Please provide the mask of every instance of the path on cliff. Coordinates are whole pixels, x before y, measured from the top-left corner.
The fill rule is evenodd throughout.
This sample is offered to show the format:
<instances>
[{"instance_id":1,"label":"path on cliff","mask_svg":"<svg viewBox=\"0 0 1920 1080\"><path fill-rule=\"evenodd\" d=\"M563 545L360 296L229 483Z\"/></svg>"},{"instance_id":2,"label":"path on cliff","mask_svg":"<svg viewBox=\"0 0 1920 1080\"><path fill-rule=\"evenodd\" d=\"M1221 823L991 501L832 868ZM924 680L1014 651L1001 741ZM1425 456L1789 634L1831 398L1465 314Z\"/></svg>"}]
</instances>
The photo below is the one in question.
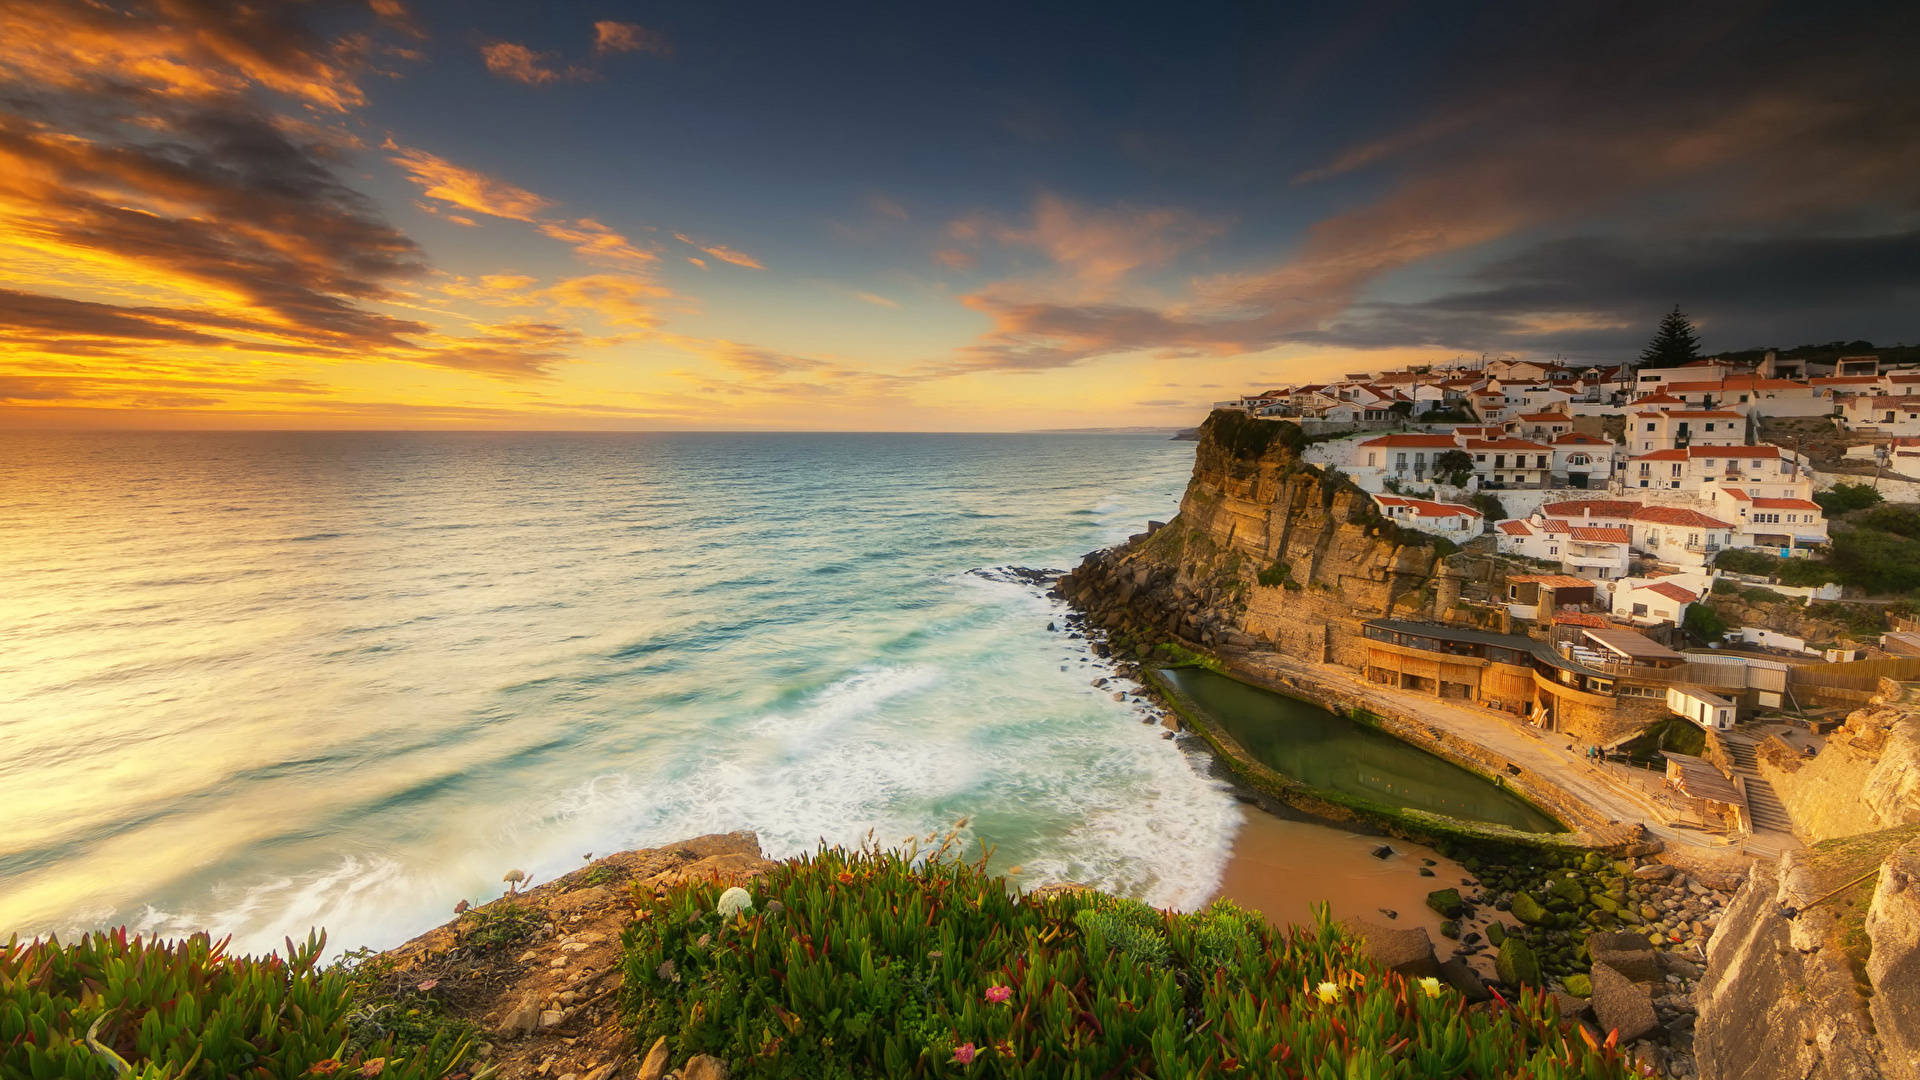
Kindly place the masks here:
<instances>
[{"instance_id":1,"label":"path on cliff","mask_svg":"<svg viewBox=\"0 0 1920 1080\"><path fill-rule=\"evenodd\" d=\"M1302 661L1274 653L1230 650L1234 662L1270 677L1337 686L1344 693L1379 704L1388 711L1413 714L1450 733L1477 744L1553 782L1606 817L1622 823L1641 823L1651 834L1668 843L1725 852L1744 849L1730 844L1719 835L1666 825L1653 816L1651 806L1636 795L1623 790L1574 751L1565 750L1565 737L1551 737L1506 721L1490 711L1370 684L1345 667Z\"/></svg>"}]
</instances>

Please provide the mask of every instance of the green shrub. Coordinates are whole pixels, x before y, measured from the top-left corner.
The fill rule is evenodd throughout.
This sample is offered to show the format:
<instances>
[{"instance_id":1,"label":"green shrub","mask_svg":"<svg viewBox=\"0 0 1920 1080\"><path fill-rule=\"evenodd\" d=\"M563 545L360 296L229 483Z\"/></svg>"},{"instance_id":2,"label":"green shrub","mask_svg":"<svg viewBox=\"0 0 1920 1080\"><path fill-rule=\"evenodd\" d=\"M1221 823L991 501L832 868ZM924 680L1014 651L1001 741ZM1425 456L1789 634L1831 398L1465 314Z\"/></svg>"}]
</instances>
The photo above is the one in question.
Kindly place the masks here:
<instances>
[{"instance_id":1,"label":"green shrub","mask_svg":"<svg viewBox=\"0 0 1920 1080\"><path fill-rule=\"evenodd\" d=\"M1476 509L1480 511L1487 520L1492 521L1504 520L1509 518L1504 505L1498 497L1487 492L1475 492L1468 502Z\"/></svg>"},{"instance_id":2,"label":"green shrub","mask_svg":"<svg viewBox=\"0 0 1920 1080\"><path fill-rule=\"evenodd\" d=\"M289 942L287 956L231 957L204 933L172 942L131 937L123 930L87 935L66 946L53 939L9 942L0 954L0 1076L104 1080L120 1075L139 1080L240 1076L270 1078L383 1076L387 1080L421 1080L452 1075L466 1055L466 1041L440 1036L410 1051L391 1038L350 1049L355 998L345 971L319 968L324 938L312 938L298 948Z\"/></svg>"},{"instance_id":3,"label":"green shrub","mask_svg":"<svg viewBox=\"0 0 1920 1080\"><path fill-rule=\"evenodd\" d=\"M1830 518L1881 504L1885 500L1879 491L1867 484L1861 483L1836 483L1832 488L1814 494L1813 499Z\"/></svg>"},{"instance_id":4,"label":"green shrub","mask_svg":"<svg viewBox=\"0 0 1920 1080\"><path fill-rule=\"evenodd\" d=\"M1689 606L1683 621L1683 629L1696 638L1705 641L1715 641L1724 635L1728 627L1723 617L1711 605L1704 603L1694 603Z\"/></svg>"},{"instance_id":5,"label":"green shrub","mask_svg":"<svg viewBox=\"0 0 1920 1080\"><path fill-rule=\"evenodd\" d=\"M1276 559L1271 565L1257 573L1256 578L1259 584L1266 587L1281 587L1296 588L1300 587L1291 579L1290 566L1282 560Z\"/></svg>"},{"instance_id":6,"label":"green shrub","mask_svg":"<svg viewBox=\"0 0 1920 1080\"><path fill-rule=\"evenodd\" d=\"M752 908L720 916L718 885L686 881L659 898L640 896L640 916L627 933L622 1009L642 1046L665 1035L676 1056L709 1053L729 1061L734 1078L957 1077L1470 1077L1613 1078L1629 1076L1628 1064L1612 1048L1595 1046L1558 1022L1552 1001L1526 989L1518 1002L1471 1010L1451 988L1419 985L1379 968L1321 911L1317 926L1280 932L1230 903L1185 916L1083 891L1037 898L1018 895L974 864L871 850L826 849L784 865L753 886Z\"/></svg>"}]
</instances>

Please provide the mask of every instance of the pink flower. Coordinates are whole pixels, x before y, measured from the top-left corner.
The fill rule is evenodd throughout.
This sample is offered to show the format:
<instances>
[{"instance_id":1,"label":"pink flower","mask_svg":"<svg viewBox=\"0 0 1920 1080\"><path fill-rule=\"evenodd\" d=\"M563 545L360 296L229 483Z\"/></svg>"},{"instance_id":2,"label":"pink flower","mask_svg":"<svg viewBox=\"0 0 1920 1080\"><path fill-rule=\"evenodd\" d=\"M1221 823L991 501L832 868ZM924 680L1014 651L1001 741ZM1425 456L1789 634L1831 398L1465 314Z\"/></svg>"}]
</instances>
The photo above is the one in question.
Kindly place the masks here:
<instances>
[{"instance_id":1,"label":"pink flower","mask_svg":"<svg viewBox=\"0 0 1920 1080\"><path fill-rule=\"evenodd\" d=\"M985 1000L992 1004L999 1004L1007 1002L1012 994L1011 987L996 985L988 988L985 992Z\"/></svg>"},{"instance_id":2,"label":"pink flower","mask_svg":"<svg viewBox=\"0 0 1920 1080\"><path fill-rule=\"evenodd\" d=\"M969 1042L956 1047L952 1061L965 1065L970 1065L977 1055L977 1048L973 1043Z\"/></svg>"}]
</instances>

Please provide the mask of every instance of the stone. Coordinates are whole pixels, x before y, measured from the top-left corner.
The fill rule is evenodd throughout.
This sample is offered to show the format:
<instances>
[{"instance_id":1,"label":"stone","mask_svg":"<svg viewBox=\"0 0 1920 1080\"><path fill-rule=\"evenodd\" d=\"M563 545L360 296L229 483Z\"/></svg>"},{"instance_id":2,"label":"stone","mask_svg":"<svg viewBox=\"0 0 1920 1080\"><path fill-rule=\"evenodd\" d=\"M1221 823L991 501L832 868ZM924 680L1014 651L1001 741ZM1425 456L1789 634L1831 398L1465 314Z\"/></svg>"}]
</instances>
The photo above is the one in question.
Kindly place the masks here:
<instances>
[{"instance_id":1,"label":"stone","mask_svg":"<svg viewBox=\"0 0 1920 1080\"><path fill-rule=\"evenodd\" d=\"M1592 933L1586 938L1589 957L1597 964L1605 964L1618 973L1635 982L1655 982L1661 975L1659 957L1646 937L1638 934L1621 932L1617 933Z\"/></svg>"},{"instance_id":2,"label":"stone","mask_svg":"<svg viewBox=\"0 0 1920 1080\"><path fill-rule=\"evenodd\" d=\"M1488 924L1486 928L1486 933L1489 943L1497 948L1508 935L1508 929L1504 923L1496 921Z\"/></svg>"},{"instance_id":3,"label":"stone","mask_svg":"<svg viewBox=\"0 0 1920 1080\"><path fill-rule=\"evenodd\" d=\"M1361 920L1347 920L1346 924L1361 940L1363 950L1379 964L1409 978L1437 976L1440 972L1431 938L1424 928L1392 928Z\"/></svg>"},{"instance_id":4,"label":"stone","mask_svg":"<svg viewBox=\"0 0 1920 1080\"><path fill-rule=\"evenodd\" d=\"M1528 985L1538 986L1542 978L1538 960L1528 943L1520 937L1510 936L1502 943L1496 958L1496 970L1503 982L1513 988Z\"/></svg>"},{"instance_id":5,"label":"stone","mask_svg":"<svg viewBox=\"0 0 1920 1080\"><path fill-rule=\"evenodd\" d=\"M1575 996L1583 998L1591 997L1593 992L1591 977L1586 974L1576 973L1563 978L1562 983L1567 992Z\"/></svg>"},{"instance_id":6,"label":"stone","mask_svg":"<svg viewBox=\"0 0 1920 1080\"><path fill-rule=\"evenodd\" d=\"M1646 1037L1659 1027L1649 991L1605 963L1594 962L1590 979L1593 985L1592 1004L1596 1018L1604 1031L1617 1032L1617 1043L1624 1044Z\"/></svg>"},{"instance_id":7,"label":"stone","mask_svg":"<svg viewBox=\"0 0 1920 1080\"><path fill-rule=\"evenodd\" d=\"M1418 869L1419 876L1426 877L1434 877L1435 873L1431 868L1423 866Z\"/></svg>"},{"instance_id":8,"label":"stone","mask_svg":"<svg viewBox=\"0 0 1920 1080\"><path fill-rule=\"evenodd\" d=\"M1126 700L1126 695L1124 691L1114 691L1111 695L1111 699L1116 702L1122 702Z\"/></svg>"},{"instance_id":9,"label":"stone","mask_svg":"<svg viewBox=\"0 0 1920 1080\"><path fill-rule=\"evenodd\" d=\"M639 1067L635 1080L662 1080L667 1070L669 1062L669 1054L666 1036L661 1036L652 1046Z\"/></svg>"},{"instance_id":10,"label":"stone","mask_svg":"<svg viewBox=\"0 0 1920 1080\"><path fill-rule=\"evenodd\" d=\"M556 1027L567 1019L567 1012L560 1010L545 1010L540 1013L538 1020L539 1027L544 1028Z\"/></svg>"},{"instance_id":11,"label":"stone","mask_svg":"<svg viewBox=\"0 0 1920 1080\"><path fill-rule=\"evenodd\" d=\"M727 1080L728 1072L725 1062L717 1058L705 1054L692 1057L681 1070L681 1080Z\"/></svg>"},{"instance_id":12,"label":"stone","mask_svg":"<svg viewBox=\"0 0 1920 1080\"><path fill-rule=\"evenodd\" d=\"M1649 864L1636 868L1633 872L1634 877L1643 881L1662 881L1672 876L1674 872L1672 867L1662 864Z\"/></svg>"},{"instance_id":13,"label":"stone","mask_svg":"<svg viewBox=\"0 0 1920 1080\"><path fill-rule=\"evenodd\" d=\"M1384 860L1398 854L1390 845L1382 844L1371 850L1370 854L1375 858Z\"/></svg>"},{"instance_id":14,"label":"stone","mask_svg":"<svg viewBox=\"0 0 1920 1080\"><path fill-rule=\"evenodd\" d=\"M1427 893L1426 905L1447 920L1457 919L1462 915L1465 906L1458 889L1448 888Z\"/></svg>"},{"instance_id":15,"label":"stone","mask_svg":"<svg viewBox=\"0 0 1920 1080\"><path fill-rule=\"evenodd\" d=\"M1515 894L1511 904L1511 913L1522 922L1529 925L1542 925L1548 922L1550 917L1549 912L1527 892L1520 892Z\"/></svg>"},{"instance_id":16,"label":"stone","mask_svg":"<svg viewBox=\"0 0 1920 1080\"><path fill-rule=\"evenodd\" d=\"M1449 985L1462 994L1470 1002L1480 1002L1490 1000L1491 996L1484 981L1468 964L1460 960L1451 959L1438 963L1439 977Z\"/></svg>"},{"instance_id":17,"label":"stone","mask_svg":"<svg viewBox=\"0 0 1920 1080\"><path fill-rule=\"evenodd\" d=\"M541 1013L540 1003L536 994L530 993L521 998L518 1004L510 1010L495 1030L496 1034L504 1038L516 1038L533 1032L538 1026Z\"/></svg>"}]
</instances>

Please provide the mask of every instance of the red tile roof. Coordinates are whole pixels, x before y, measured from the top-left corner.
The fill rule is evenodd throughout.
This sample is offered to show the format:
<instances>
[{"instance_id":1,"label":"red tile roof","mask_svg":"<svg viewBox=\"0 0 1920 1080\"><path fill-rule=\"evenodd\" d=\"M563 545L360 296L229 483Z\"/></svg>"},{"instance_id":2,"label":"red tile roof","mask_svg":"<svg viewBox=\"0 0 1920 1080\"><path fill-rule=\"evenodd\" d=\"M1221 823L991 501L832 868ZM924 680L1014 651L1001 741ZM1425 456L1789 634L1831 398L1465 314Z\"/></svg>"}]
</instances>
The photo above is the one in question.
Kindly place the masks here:
<instances>
[{"instance_id":1,"label":"red tile roof","mask_svg":"<svg viewBox=\"0 0 1920 1080\"><path fill-rule=\"evenodd\" d=\"M1555 446L1566 445L1611 445L1609 441L1583 432L1571 431L1554 437L1551 441Z\"/></svg>"},{"instance_id":2,"label":"red tile roof","mask_svg":"<svg viewBox=\"0 0 1920 1080\"><path fill-rule=\"evenodd\" d=\"M1632 457L1629 461L1687 461L1689 456L1687 448L1675 448L1655 451Z\"/></svg>"},{"instance_id":3,"label":"red tile roof","mask_svg":"<svg viewBox=\"0 0 1920 1080\"><path fill-rule=\"evenodd\" d=\"M1821 507L1816 503L1808 500L1789 498L1753 498L1753 504L1756 509L1807 510L1819 511Z\"/></svg>"},{"instance_id":4,"label":"red tile roof","mask_svg":"<svg viewBox=\"0 0 1920 1080\"><path fill-rule=\"evenodd\" d=\"M1523 422L1558 422L1571 423L1571 417L1565 414L1556 412L1542 412L1522 415L1516 419Z\"/></svg>"},{"instance_id":5,"label":"red tile roof","mask_svg":"<svg viewBox=\"0 0 1920 1080\"><path fill-rule=\"evenodd\" d=\"M1643 506L1638 501L1615 500L1571 500L1546 504L1541 508L1543 513L1550 517L1578 518L1595 517L1629 518Z\"/></svg>"},{"instance_id":6,"label":"red tile roof","mask_svg":"<svg viewBox=\"0 0 1920 1080\"><path fill-rule=\"evenodd\" d=\"M1377 447L1445 448L1459 448L1458 440L1451 434L1397 433L1374 438L1361 443L1362 446Z\"/></svg>"},{"instance_id":7,"label":"red tile roof","mask_svg":"<svg viewBox=\"0 0 1920 1080\"><path fill-rule=\"evenodd\" d=\"M1633 520L1672 525L1706 528L1729 529L1733 528L1732 524L1711 517L1689 508L1666 506L1645 506L1634 512L1632 516Z\"/></svg>"},{"instance_id":8,"label":"red tile roof","mask_svg":"<svg viewBox=\"0 0 1920 1080\"><path fill-rule=\"evenodd\" d=\"M1520 451L1550 451L1552 447L1522 439L1470 439L1466 440L1468 450Z\"/></svg>"},{"instance_id":9,"label":"red tile roof","mask_svg":"<svg viewBox=\"0 0 1920 1080\"><path fill-rule=\"evenodd\" d=\"M1670 582L1657 582L1651 585L1641 586L1642 589L1656 593L1682 603L1691 603L1699 599L1697 594Z\"/></svg>"},{"instance_id":10,"label":"red tile roof","mask_svg":"<svg viewBox=\"0 0 1920 1080\"><path fill-rule=\"evenodd\" d=\"M1588 542L1628 543L1632 540L1629 530L1623 527L1611 526L1578 526L1570 528L1570 536L1572 540Z\"/></svg>"},{"instance_id":11,"label":"red tile roof","mask_svg":"<svg viewBox=\"0 0 1920 1080\"><path fill-rule=\"evenodd\" d=\"M1497 528L1505 534L1513 536L1533 536L1533 531L1524 521L1516 519L1499 522Z\"/></svg>"},{"instance_id":12,"label":"red tile roof","mask_svg":"<svg viewBox=\"0 0 1920 1080\"><path fill-rule=\"evenodd\" d=\"M1694 458L1731 458L1735 457L1754 458L1779 458L1780 448L1774 445L1746 446L1696 446L1688 447L1688 454Z\"/></svg>"},{"instance_id":13,"label":"red tile roof","mask_svg":"<svg viewBox=\"0 0 1920 1080\"><path fill-rule=\"evenodd\" d=\"M1720 489L1736 500L1745 502L1753 500L1742 488L1724 486Z\"/></svg>"},{"instance_id":14,"label":"red tile roof","mask_svg":"<svg viewBox=\"0 0 1920 1080\"><path fill-rule=\"evenodd\" d=\"M1609 621L1603 616L1596 613L1569 611L1556 611L1553 616L1552 622L1557 625L1569 625L1598 628L1609 626Z\"/></svg>"},{"instance_id":15,"label":"red tile roof","mask_svg":"<svg viewBox=\"0 0 1920 1080\"><path fill-rule=\"evenodd\" d=\"M1403 506L1412 509L1415 515L1421 517L1448 517L1469 516L1477 518L1482 516L1481 512L1465 505L1385 495L1373 495L1374 499L1383 506Z\"/></svg>"},{"instance_id":16,"label":"red tile roof","mask_svg":"<svg viewBox=\"0 0 1920 1080\"><path fill-rule=\"evenodd\" d=\"M1536 574L1534 575L1510 575L1505 580L1510 584L1519 584L1532 583L1556 589L1590 587L1596 583L1587 579L1565 574Z\"/></svg>"}]
</instances>

